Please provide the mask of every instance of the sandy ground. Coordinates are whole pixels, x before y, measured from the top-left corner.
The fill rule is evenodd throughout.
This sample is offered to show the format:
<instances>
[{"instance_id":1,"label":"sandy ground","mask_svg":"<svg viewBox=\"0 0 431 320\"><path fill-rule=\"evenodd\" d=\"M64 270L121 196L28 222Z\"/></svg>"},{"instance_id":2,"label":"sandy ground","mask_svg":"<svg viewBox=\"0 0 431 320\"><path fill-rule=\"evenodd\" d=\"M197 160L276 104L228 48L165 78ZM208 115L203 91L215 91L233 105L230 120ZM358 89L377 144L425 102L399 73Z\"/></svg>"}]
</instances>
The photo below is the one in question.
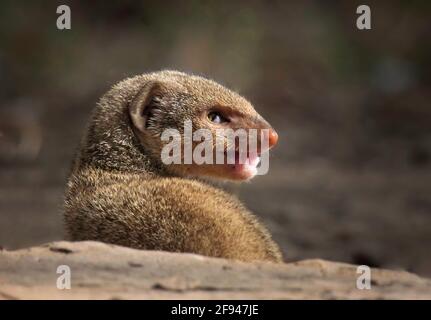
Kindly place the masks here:
<instances>
[{"instance_id":1,"label":"sandy ground","mask_svg":"<svg viewBox=\"0 0 431 320\"><path fill-rule=\"evenodd\" d=\"M289 264L259 263L245 263L205 257L199 255L138 250L90 241L78 242L73 243L62 241L15 251L0 251L0 277L3 281L0 290L0 300L7 299L152 299L277 299L429 299L431 295L431 280L410 273L373 268L368 271L371 277L367 287L367 281L358 278L357 266L353 265L322 260L306 260ZM358 283L366 287L358 287Z\"/></svg>"}]
</instances>

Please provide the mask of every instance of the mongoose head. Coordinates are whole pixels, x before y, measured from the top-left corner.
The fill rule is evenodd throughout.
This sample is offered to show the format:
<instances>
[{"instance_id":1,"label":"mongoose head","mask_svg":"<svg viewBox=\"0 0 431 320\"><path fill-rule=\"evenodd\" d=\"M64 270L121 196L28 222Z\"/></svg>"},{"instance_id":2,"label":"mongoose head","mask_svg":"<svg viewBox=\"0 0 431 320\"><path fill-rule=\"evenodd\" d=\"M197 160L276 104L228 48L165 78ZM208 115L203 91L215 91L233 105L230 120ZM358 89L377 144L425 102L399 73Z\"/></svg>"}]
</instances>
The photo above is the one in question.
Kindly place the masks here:
<instances>
[{"instance_id":1,"label":"mongoose head","mask_svg":"<svg viewBox=\"0 0 431 320\"><path fill-rule=\"evenodd\" d=\"M269 139L266 148L270 148L276 144L278 137L274 129L256 112L251 103L238 94L213 81L197 76L188 75L183 73L165 71L144 84L129 106L129 111L135 133L146 150L150 150L153 157L173 156L173 152L177 152L176 162L165 164L168 171L177 175L186 176L207 177L231 180L246 180L252 178L256 173L262 146L259 142L264 138ZM230 131L224 129L234 129L230 132L241 132L246 138L251 129L255 129L256 137L256 150L251 152L248 139L242 151L239 146L240 134L235 137L222 134ZM174 141L176 137L166 133L166 129L174 130L180 134L182 139ZM199 137L188 136L185 127L187 120L193 134L197 133ZM189 142L189 160L187 164L186 156L187 150L183 147ZM168 151L172 154L162 153L168 143L172 144ZM234 159L228 163L227 159L230 148ZM163 132L171 139L161 139ZM201 160L195 159L194 155L201 156ZM202 160L204 156L209 156L206 162ZM219 160L217 164L216 157L220 151ZM240 163L240 153L244 154ZM193 153L200 143L201 147Z\"/></svg>"},{"instance_id":2,"label":"mongoose head","mask_svg":"<svg viewBox=\"0 0 431 320\"><path fill-rule=\"evenodd\" d=\"M116 167L136 169L140 161L167 175L188 177L211 178L227 180L248 180L256 174L260 154L267 151L276 144L278 137L274 129L262 118L245 98L215 82L201 77L174 71L161 71L128 79L118 84L102 98L93 120L93 124L89 128L91 139L87 138L87 154L84 158L93 157L105 166L120 162ZM220 129L243 129L247 133L255 128L257 149L254 151L246 147L244 151L238 148L239 137L229 140L226 136L220 140ZM201 163L193 155L187 163L185 146L188 141L192 155L200 148L199 154L212 157L213 163ZM172 152L180 150L178 161L167 164L162 157L173 153L165 153L168 144L178 147L171 150ZM186 135L185 126L187 122L191 124L192 132L205 131L198 141ZM182 140L162 139L167 132L178 132ZM226 161L228 154L234 155L234 163ZM221 165L216 159L225 158ZM120 111L122 116L115 118L110 114L119 115ZM262 143L262 139L267 139L267 144ZM131 134L134 141L128 140ZM250 145L250 138L246 144Z\"/></svg>"}]
</instances>

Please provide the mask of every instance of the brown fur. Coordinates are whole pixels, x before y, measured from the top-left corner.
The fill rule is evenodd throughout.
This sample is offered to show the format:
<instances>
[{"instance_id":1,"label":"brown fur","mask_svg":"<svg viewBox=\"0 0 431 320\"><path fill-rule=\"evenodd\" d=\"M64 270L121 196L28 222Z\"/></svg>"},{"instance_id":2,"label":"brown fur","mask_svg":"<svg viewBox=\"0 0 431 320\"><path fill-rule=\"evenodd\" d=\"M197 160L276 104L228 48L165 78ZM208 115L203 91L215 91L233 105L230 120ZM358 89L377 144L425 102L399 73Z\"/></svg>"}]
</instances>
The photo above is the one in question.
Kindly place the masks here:
<instances>
[{"instance_id":1,"label":"brown fur","mask_svg":"<svg viewBox=\"0 0 431 320\"><path fill-rule=\"evenodd\" d=\"M215 106L232 115L231 127L254 127L261 128L269 126L246 100L237 94L210 80L173 71L163 71L131 78L119 83L103 96L95 109L67 185L65 207L65 219L68 235L73 240L97 240L142 249L192 253L245 261L282 261L281 253L267 231L237 199L224 191L194 178L226 178L226 172L214 165L179 165L165 166L160 159L160 133L167 128L181 128L185 119L192 119L194 128L211 128L212 124L206 121L205 111ZM139 107L143 104L151 104L150 97L157 106L147 128L141 129L135 118Z\"/></svg>"}]
</instances>

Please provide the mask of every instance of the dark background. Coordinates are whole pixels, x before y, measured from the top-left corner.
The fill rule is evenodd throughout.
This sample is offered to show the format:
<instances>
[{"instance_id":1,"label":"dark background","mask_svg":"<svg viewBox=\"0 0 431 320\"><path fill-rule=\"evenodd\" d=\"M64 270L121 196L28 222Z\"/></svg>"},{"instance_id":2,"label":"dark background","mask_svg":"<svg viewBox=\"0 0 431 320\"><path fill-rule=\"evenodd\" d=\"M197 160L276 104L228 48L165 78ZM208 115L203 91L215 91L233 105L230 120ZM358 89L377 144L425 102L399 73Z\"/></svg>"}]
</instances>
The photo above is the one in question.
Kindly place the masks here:
<instances>
[{"instance_id":1,"label":"dark background","mask_svg":"<svg viewBox=\"0 0 431 320\"><path fill-rule=\"evenodd\" d=\"M431 124L431 77L429 60L431 56L431 1L390 2L308 1L174 2L96 1L76 2L34 1L30 2L2 1L0 5L0 245L6 248L18 248L63 238L61 210L63 191L68 170L90 112L99 97L113 84L129 76L145 72L169 68L206 75L240 92L255 104L256 108L279 132L280 142L272 154L269 174L244 185L231 187L240 197L268 226L289 261L314 257L412 271L431 277ZM356 28L356 6L367 3L372 9L372 30L362 32ZM56 28L56 9L59 4L69 4L72 12L72 30L61 31Z\"/></svg>"}]
</instances>

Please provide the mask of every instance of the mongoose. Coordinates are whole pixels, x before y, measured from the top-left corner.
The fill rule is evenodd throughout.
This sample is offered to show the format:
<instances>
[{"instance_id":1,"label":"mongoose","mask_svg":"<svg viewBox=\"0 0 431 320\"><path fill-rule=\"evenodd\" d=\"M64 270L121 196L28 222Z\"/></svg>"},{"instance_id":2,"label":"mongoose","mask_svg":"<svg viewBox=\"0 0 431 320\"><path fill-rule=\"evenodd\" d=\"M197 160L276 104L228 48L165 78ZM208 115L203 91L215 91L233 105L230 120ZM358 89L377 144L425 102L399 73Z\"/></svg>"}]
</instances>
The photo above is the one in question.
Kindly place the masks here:
<instances>
[{"instance_id":1,"label":"mongoose","mask_svg":"<svg viewBox=\"0 0 431 320\"><path fill-rule=\"evenodd\" d=\"M71 240L94 240L141 249L191 253L244 261L261 261L282 262L282 256L280 250L266 230L238 199L210 183L211 179L237 180L248 180L254 175L245 166L181 164L165 165L161 160L161 150L164 144L160 138L164 129L175 128L181 132L185 120L192 120L193 128L206 128L212 130L220 127L269 129L269 147L277 143L277 134L245 98L217 83L202 77L174 71L160 71L129 78L117 84L102 97L94 110L78 154L74 161L67 185L65 199L65 223L68 236Z\"/></svg>"}]
</instances>

